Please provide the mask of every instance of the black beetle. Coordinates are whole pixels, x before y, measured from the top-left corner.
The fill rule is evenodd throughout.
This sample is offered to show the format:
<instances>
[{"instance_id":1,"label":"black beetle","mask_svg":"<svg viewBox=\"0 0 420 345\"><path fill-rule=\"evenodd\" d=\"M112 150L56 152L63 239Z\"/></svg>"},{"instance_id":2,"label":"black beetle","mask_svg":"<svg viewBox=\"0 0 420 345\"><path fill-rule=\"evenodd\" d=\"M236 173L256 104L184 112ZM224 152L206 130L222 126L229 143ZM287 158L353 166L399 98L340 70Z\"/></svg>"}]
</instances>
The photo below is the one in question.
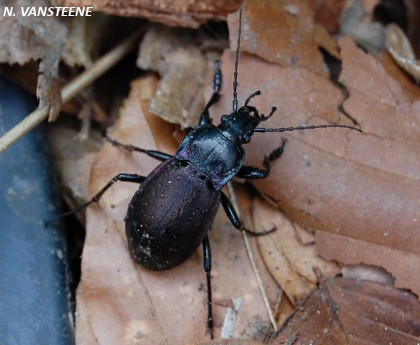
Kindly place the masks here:
<instances>
[{"instance_id":1,"label":"black beetle","mask_svg":"<svg viewBox=\"0 0 420 345\"><path fill-rule=\"evenodd\" d=\"M117 181L132 182L141 184L129 205L125 221L129 249L134 260L146 268L153 270L165 270L178 266L189 258L202 242L204 253L204 268L206 273L208 296L208 328L213 339L212 305L210 272L211 268L211 255L209 241L207 234L212 224L220 203L234 226L240 230L255 234L243 227L230 201L221 189L233 178L258 179L267 177L270 171L270 163L281 156L286 140L282 140L282 145L263 159L263 169L245 165L245 152L242 145L250 142L252 135L256 132L280 132L318 128L337 127L361 130L354 127L343 125L327 125L280 128L258 128L260 123L269 119L275 112L275 106L267 116L260 114L255 107L248 104L254 96L260 95L260 91L256 91L247 98L243 106L238 109L237 90L237 82L242 9L239 13L239 24L233 87L233 111L228 115L223 115L218 126L213 125L209 113L209 108L219 100L222 77L218 62L214 76L213 93L200 117L199 125L190 132L181 144L175 156L152 150L147 150L130 145L125 145L105 136L106 140L125 149L144 153L163 162L146 177L134 174L120 173L107 183L92 199L78 208L60 216L64 216L76 212L99 200L105 191Z\"/></svg>"}]
</instances>

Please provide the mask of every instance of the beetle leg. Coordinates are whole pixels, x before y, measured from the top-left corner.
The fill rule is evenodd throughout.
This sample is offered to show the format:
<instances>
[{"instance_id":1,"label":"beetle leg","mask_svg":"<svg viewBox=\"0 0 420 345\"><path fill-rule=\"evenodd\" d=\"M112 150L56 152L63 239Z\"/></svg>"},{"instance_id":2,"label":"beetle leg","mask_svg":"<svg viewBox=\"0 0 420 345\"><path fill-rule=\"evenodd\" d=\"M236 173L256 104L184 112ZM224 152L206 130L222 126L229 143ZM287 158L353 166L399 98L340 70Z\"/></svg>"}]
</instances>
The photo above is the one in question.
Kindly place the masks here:
<instances>
[{"instance_id":1,"label":"beetle leg","mask_svg":"<svg viewBox=\"0 0 420 345\"><path fill-rule=\"evenodd\" d=\"M247 233L254 236L260 236L265 235L272 232L276 230L276 226L271 229L265 231L259 232L255 232L244 227L237 214L233 206L228 198L224 193L225 192L221 192L221 203L227 216L231 222L234 227L239 230Z\"/></svg>"},{"instance_id":2,"label":"beetle leg","mask_svg":"<svg viewBox=\"0 0 420 345\"><path fill-rule=\"evenodd\" d=\"M260 179L265 178L269 175L270 171L270 164L277 159L283 154L285 145L287 141L287 138L282 138L282 142L281 146L274 150L269 155L265 157L263 161L264 169L261 169L250 166L243 166L239 171L236 176L241 178L250 179Z\"/></svg>"},{"instance_id":3,"label":"beetle leg","mask_svg":"<svg viewBox=\"0 0 420 345\"><path fill-rule=\"evenodd\" d=\"M99 202L99 201L102 196L115 182L120 181L124 182L141 183L146 179L146 177L141 175L124 173L119 173L106 184L91 200L81 206L88 207L91 203L95 202Z\"/></svg>"},{"instance_id":4,"label":"beetle leg","mask_svg":"<svg viewBox=\"0 0 420 345\"><path fill-rule=\"evenodd\" d=\"M104 135L104 139L114 145L122 148L130 152L134 152L132 151L144 153L151 157L161 161L165 161L168 159L173 157L174 156L159 151L153 150L148 150L144 149L128 144L124 144L112 138L105 134Z\"/></svg>"},{"instance_id":5,"label":"beetle leg","mask_svg":"<svg viewBox=\"0 0 420 345\"><path fill-rule=\"evenodd\" d=\"M48 224L61 218L63 218L81 211L88 207L91 204L95 202L97 203L105 192L117 181L137 183L141 183L147 178L136 174L120 173L110 180L92 199L81 205L76 208L69 211L61 214L45 222L45 226L48 226Z\"/></svg>"},{"instance_id":6,"label":"beetle leg","mask_svg":"<svg viewBox=\"0 0 420 345\"><path fill-rule=\"evenodd\" d=\"M202 241L203 251L204 269L206 273L207 287L208 314L207 327L210 333L211 339L213 339L213 326L212 303L212 299L211 278L210 274L211 268L211 251L210 244L207 234Z\"/></svg>"},{"instance_id":7,"label":"beetle leg","mask_svg":"<svg viewBox=\"0 0 420 345\"><path fill-rule=\"evenodd\" d=\"M255 167L244 165L246 166L242 166L242 167L237 174L236 177L248 179L260 179L264 178L268 176L270 170L270 166L268 164L268 168L264 169L260 169ZM265 164L265 159L264 162Z\"/></svg>"},{"instance_id":8,"label":"beetle leg","mask_svg":"<svg viewBox=\"0 0 420 345\"><path fill-rule=\"evenodd\" d=\"M220 65L219 61L216 61L215 64L216 65L213 82L213 93L210 99L206 105L200 117L199 123L199 127L200 126L213 123L212 122L212 121L209 114L209 108L216 103L217 103L220 98L220 91L222 80L222 74L220 69Z\"/></svg>"}]
</instances>

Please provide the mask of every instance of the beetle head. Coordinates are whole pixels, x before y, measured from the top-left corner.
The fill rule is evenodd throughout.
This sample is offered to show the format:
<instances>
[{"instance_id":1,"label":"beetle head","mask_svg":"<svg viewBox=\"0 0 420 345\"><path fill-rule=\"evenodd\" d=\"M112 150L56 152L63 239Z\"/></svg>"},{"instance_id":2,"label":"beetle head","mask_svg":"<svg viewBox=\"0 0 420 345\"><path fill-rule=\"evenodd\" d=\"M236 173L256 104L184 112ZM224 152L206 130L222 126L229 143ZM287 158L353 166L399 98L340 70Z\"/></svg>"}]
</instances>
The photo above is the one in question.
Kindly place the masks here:
<instances>
[{"instance_id":1,"label":"beetle head","mask_svg":"<svg viewBox=\"0 0 420 345\"><path fill-rule=\"evenodd\" d=\"M262 93L260 91L256 91L247 98L243 106L229 115L223 115L221 119L221 124L218 126L224 134L233 140L244 144L249 143L254 132L254 130L261 122L266 120L272 116L276 109L274 106L268 116L259 113L256 107L248 105L251 98Z\"/></svg>"},{"instance_id":2,"label":"beetle head","mask_svg":"<svg viewBox=\"0 0 420 345\"><path fill-rule=\"evenodd\" d=\"M247 106L242 106L237 112L233 112L229 115L223 115L221 119L221 124L218 126L224 134L234 141L240 142L242 144L248 143L251 139L254 132L254 128L257 127L260 122L260 117L257 110L253 107Z\"/></svg>"}]
</instances>

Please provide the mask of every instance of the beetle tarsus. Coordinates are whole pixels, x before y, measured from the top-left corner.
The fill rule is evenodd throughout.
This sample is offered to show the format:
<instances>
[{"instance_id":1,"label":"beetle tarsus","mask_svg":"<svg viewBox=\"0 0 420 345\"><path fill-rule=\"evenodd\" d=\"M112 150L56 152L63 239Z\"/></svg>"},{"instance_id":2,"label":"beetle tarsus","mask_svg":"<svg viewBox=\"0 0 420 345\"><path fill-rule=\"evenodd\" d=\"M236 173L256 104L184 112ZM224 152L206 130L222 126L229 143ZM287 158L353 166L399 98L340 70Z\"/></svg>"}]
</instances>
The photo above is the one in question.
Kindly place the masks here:
<instances>
[{"instance_id":1,"label":"beetle tarsus","mask_svg":"<svg viewBox=\"0 0 420 345\"><path fill-rule=\"evenodd\" d=\"M220 93L221 86L222 80L222 75L219 61L215 61L215 69L213 81L213 93L211 97L207 103L200 117L199 124L199 126L201 126L212 123L212 120L209 114L209 110L211 106L218 102L221 96Z\"/></svg>"},{"instance_id":2,"label":"beetle tarsus","mask_svg":"<svg viewBox=\"0 0 420 345\"><path fill-rule=\"evenodd\" d=\"M142 183L147 177L135 174L120 173L115 176L96 194L88 201L81 205L67 212L61 214L55 217L44 222L44 226L47 227L52 223L58 220L77 213L85 209L93 203L98 203L103 195L112 185L118 181L125 182Z\"/></svg>"},{"instance_id":3,"label":"beetle tarsus","mask_svg":"<svg viewBox=\"0 0 420 345\"><path fill-rule=\"evenodd\" d=\"M264 157L263 163L264 169L254 167L245 165L240 169L236 176L241 178L250 179L260 179L265 178L269 175L271 168L271 163L276 160L280 158L284 151L284 148L287 142L287 138L282 138L282 143L279 147L272 151L269 155Z\"/></svg>"},{"instance_id":4,"label":"beetle tarsus","mask_svg":"<svg viewBox=\"0 0 420 345\"><path fill-rule=\"evenodd\" d=\"M202 241L203 250L203 254L204 268L206 274L207 288L207 301L208 307L207 328L213 340L213 327L212 304L212 300L211 277L210 273L211 271L211 251L210 244L207 234Z\"/></svg>"},{"instance_id":5,"label":"beetle tarsus","mask_svg":"<svg viewBox=\"0 0 420 345\"><path fill-rule=\"evenodd\" d=\"M239 229L239 230L248 234L252 236L258 237L259 236L263 236L271 233L277 230L277 228L274 224L272 228L268 230L258 231L259 232L255 231L245 228L242 224L241 226Z\"/></svg>"}]
</instances>

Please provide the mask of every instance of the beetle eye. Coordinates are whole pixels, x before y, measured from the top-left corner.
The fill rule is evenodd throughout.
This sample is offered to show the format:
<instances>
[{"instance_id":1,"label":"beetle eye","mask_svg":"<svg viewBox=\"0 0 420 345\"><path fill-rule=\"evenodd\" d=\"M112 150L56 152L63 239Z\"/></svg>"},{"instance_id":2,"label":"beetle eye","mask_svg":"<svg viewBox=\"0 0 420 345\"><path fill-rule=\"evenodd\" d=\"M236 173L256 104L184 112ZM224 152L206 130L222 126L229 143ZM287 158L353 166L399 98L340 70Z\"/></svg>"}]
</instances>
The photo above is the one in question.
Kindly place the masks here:
<instances>
[{"instance_id":1,"label":"beetle eye","mask_svg":"<svg viewBox=\"0 0 420 345\"><path fill-rule=\"evenodd\" d=\"M243 143L245 144L250 142L251 138L248 134L247 134L243 136L242 139L242 143Z\"/></svg>"}]
</instances>

